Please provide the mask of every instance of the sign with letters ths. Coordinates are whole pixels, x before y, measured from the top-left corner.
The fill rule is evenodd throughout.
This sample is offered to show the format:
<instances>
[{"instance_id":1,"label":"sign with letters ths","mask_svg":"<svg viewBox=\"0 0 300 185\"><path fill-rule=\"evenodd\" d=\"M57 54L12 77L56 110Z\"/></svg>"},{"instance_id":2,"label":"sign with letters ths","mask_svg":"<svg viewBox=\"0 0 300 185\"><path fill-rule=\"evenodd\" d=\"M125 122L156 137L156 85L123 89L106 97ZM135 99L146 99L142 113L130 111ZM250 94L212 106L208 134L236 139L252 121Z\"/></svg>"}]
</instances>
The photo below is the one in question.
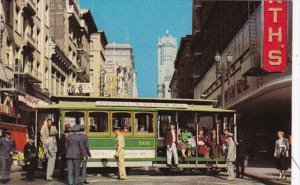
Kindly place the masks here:
<instances>
[{"instance_id":1,"label":"sign with letters ths","mask_svg":"<svg viewBox=\"0 0 300 185\"><path fill-rule=\"evenodd\" d=\"M263 69L269 72L281 72L285 71L286 67L287 57L287 0L264 0L263 3L263 65Z\"/></svg>"}]
</instances>

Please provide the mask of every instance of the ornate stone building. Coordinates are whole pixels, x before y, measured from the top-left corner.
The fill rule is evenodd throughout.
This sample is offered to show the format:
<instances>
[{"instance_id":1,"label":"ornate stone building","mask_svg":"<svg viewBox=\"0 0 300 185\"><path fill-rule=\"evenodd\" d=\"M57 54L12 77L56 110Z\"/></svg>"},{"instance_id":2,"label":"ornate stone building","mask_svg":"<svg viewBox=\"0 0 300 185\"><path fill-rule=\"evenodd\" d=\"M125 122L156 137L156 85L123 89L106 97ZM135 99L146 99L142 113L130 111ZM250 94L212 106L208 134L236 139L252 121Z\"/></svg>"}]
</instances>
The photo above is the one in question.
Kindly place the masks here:
<instances>
[{"instance_id":1,"label":"ornate stone building","mask_svg":"<svg viewBox=\"0 0 300 185\"><path fill-rule=\"evenodd\" d=\"M105 48L105 59L106 57L105 68L105 96L129 97L137 97L136 75L135 66L134 68L133 50L132 46L128 44L119 44L114 43L108 44Z\"/></svg>"},{"instance_id":2,"label":"ornate stone building","mask_svg":"<svg viewBox=\"0 0 300 185\"><path fill-rule=\"evenodd\" d=\"M1 31L0 64L0 122L6 122L26 124L32 123L34 107L50 103L50 96L55 95L66 95L70 94L70 86L78 82L89 83L90 67L90 48L91 34L97 32L97 28L90 11L85 9L80 10L77 0L11 0L9 1L1 0L0 13L4 27Z\"/></svg>"}]
</instances>

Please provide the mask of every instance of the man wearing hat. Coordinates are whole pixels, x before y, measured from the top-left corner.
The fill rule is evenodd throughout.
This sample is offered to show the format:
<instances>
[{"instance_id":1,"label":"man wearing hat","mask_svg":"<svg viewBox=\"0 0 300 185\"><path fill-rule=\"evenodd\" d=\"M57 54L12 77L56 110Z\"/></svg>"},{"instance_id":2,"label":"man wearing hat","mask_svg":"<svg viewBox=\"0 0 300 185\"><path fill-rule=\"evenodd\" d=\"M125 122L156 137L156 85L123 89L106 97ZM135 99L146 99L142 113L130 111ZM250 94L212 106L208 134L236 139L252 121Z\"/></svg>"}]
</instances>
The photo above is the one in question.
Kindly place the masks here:
<instances>
[{"instance_id":1,"label":"man wearing hat","mask_svg":"<svg viewBox=\"0 0 300 185\"><path fill-rule=\"evenodd\" d=\"M11 167L12 161L12 156L16 149L16 145L15 140L14 141L11 137L11 132L10 130L6 130L4 133L4 138L3 136L0 140L0 151L1 169L2 179L0 180L4 183L7 183L9 180Z\"/></svg>"},{"instance_id":2,"label":"man wearing hat","mask_svg":"<svg viewBox=\"0 0 300 185\"><path fill-rule=\"evenodd\" d=\"M117 161L118 166L119 170L119 179L124 180L126 180L127 179L125 165L124 161L125 153L124 149L125 145L124 137L122 133L120 131L120 127L116 125L113 128L114 131L116 136L116 151L115 158Z\"/></svg>"},{"instance_id":3,"label":"man wearing hat","mask_svg":"<svg viewBox=\"0 0 300 185\"><path fill-rule=\"evenodd\" d=\"M54 171L56 157L57 149L57 143L56 139L57 131L53 130L50 133L50 137L46 140L45 147L45 153L48 160L47 165L47 167L46 180L50 181L52 180L52 176Z\"/></svg>"},{"instance_id":4,"label":"man wearing hat","mask_svg":"<svg viewBox=\"0 0 300 185\"><path fill-rule=\"evenodd\" d=\"M64 179L64 173L66 165L67 160L66 159L66 153L65 144L67 136L71 134L70 133L71 128L70 124L66 124L65 127L64 133L61 136L59 140L58 150L59 156L59 179L62 180Z\"/></svg>"},{"instance_id":5,"label":"man wearing hat","mask_svg":"<svg viewBox=\"0 0 300 185\"><path fill-rule=\"evenodd\" d=\"M28 141L24 148L24 156L27 170L26 179L29 181L34 181L36 168L37 168L38 161L37 148L35 147L34 140L35 140L34 136L30 136Z\"/></svg>"},{"instance_id":6,"label":"man wearing hat","mask_svg":"<svg viewBox=\"0 0 300 185\"><path fill-rule=\"evenodd\" d=\"M83 159L84 158L85 150L83 139L78 133L79 133L81 129L80 125L76 124L71 128L71 133L66 139L65 146L66 150L66 154L68 169L68 181L69 185L76 185L80 183L79 181L80 171L80 166Z\"/></svg>"},{"instance_id":7,"label":"man wearing hat","mask_svg":"<svg viewBox=\"0 0 300 185\"><path fill-rule=\"evenodd\" d=\"M81 131L79 135L82 137L84 148L85 146L85 151L83 160L82 161L82 176L83 184L89 184L88 180L87 182L86 170L88 157L91 157L91 155L89 147L88 138L85 133L85 129L84 125L80 125L81 127Z\"/></svg>"},{"instance_id":8,"label":"man wearing hat","mask_svg":"<svg viewBox=\"0 0 300 185\"><path fill-rule=\"evenodd\" d=\"M227 153L226 160L228 176L228 180L233 180L235 179L234 168L234 164L233 164L236 159L236 146L234 141L233 140L233 135L232 133L228 133L227 136L228 142Z\"/></svg>"}]
</instances>

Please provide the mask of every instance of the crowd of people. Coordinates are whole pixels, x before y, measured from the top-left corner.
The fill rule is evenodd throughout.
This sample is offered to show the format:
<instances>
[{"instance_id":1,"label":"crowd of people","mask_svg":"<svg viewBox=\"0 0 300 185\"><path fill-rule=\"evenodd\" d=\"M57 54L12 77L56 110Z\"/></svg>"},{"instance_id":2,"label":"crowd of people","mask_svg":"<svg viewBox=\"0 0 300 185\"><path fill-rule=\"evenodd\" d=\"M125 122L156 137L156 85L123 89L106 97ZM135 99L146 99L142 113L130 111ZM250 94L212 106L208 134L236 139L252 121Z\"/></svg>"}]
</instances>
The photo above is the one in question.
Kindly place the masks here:
<instances>
[{"instance_id":1,"label":"crowd of people","mask_svg":"<svg viewBox=\"0 0 300 185\"><path fill-rule=\"evenodd\" d=\"M247 147L243 137L239 136L235 142L234 135L226 129L224 129L222 134L219 137L219 143L218 145L216 130L212 128L209 133L204 127L199 128L197 134L187 127L176 129L174 124L171 124L168 129L165 139L166 152L167 160L167 166L173 169L182 170L179 168L178 155L178 151L181 151L181 156L185 159L189 157L196 156L195 154L197 153L199 157L210 158L225 158L227 167L228 180L234 180L235 177L240 178L244 178L245 166L245 162L247 154ZM278 139L276 139L274 156L277 161L277 168L279 171L279 175L278 179L282 180L286 180L286 170L288 169L289 145L289 140L284 137L284 131L277 131ZM172 157L174 160L174 165L172 165ZM236 176L234 172L235 167Z\"/></svg>"},{"instance_id":2,"label":"crowd of people","mask_svg":"<svg viewBox=\"0 0 300 185\"><path fill-rule=\"evenodd\" d=\"M228 180L234 180L235 177L244 178L245 160L247 152L247 148L245 144L244 139L240 137L235 141L232 133L229 133L227 129L217 138L216 130L212 129L208 132L204 127L198 129L196 137L195 132L187 127L180 129L176 129L175 125L171 124L165 138L167 164L170 168L179 170L178 150L184 159L194 156L209 158L225 158L227 166ZM56 162L59 158L59 179L64 180L66 165L68 170L67 179L69 185L89 184L86 175L87 159L91 157L91 153L89 147L88 139L85 133L85 126L76 124L71 127L68 123L65 126L64 132L58 140L56 127L52 125L52 119L48 119L46 125L42 128L41 139L44 150L44 155L47 160L46 181L52 181ZM0 152L1 182L5 183L9 182L11 164L12 160L12 156L16 151L16 143L11 137L11 130L2 131L2 136L0 139ZM278 130L278 139L276 139L274 156L277 161L277 168L279 171L279 179L286 180L286 170L288 169L289 145L288 139L284 138L284 132ZM24 147L24 156L27 169L26 180L30 181L34 181L35 177L35 173L38 163L38 151L35 144L35 137L30 135L27 143ZM114 125L113 129L116 135L116 152L115 156L119 169L119 179L123 180L127 179L124 160L125 156L125 141L122 132L120 131L121 127ZM234 166L236 170L236 177L234 173ZM171 163L174 158L174 165ZM80 173L82 178L80 183Z\"/></svg>"}]
</instances>

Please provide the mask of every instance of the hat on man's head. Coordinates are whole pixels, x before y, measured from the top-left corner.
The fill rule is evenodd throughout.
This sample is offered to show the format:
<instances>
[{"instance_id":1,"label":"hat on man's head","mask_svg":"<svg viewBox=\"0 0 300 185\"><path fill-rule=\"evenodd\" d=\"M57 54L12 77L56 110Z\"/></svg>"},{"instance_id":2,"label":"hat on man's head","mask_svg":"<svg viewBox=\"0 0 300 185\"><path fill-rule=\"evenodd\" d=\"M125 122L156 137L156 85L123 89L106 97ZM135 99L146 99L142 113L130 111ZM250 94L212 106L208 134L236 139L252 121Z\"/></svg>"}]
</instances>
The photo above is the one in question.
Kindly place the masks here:
<instances>
[{"instance_id":1,"label":"hat on man's head","mask_svg":"<svg viewBox=\"0 0 300 185\"><path fill-rule=\"evenodd\" d=\"M114 127L113 125L113 130L120 130L122 128L118 126L116 124Z\"/></svg>"},{"instance_id":2,"label":"hat on man's head","mask_svg":"<svg viewBox=\"0 0 300 185\"><path fill-rule=\"evenodd\" d=\"M54 136L57 135L57 131L56 130L52 130L51 132L50 130L50 136Z\"/></svg>"},{"instance_id":3,"label":"hat on man's head","mask_svg":"<svg viewBox=\"0 0 300 185\"><path fill-rule=\"evenodd\" d=\"M79 132L81 128L82 127L78 124L75 124L71 129L72 132Z\"/></svg>"},{"instance_id":4,"label":"hat on man's head","mask_svg":"<svg viewBox=\"0 0 300 185\"><path fill-rule=\"evenodd\" d=\"M83 131L85 130L85 126L84 125L80 125L80 130Z\"/></svg>"},{"instance_id":5,"label":"hat on man's head","mask_svg":"<svg viewBox=\"0 0 300 185\"><path fill-rule=\"evenodd\" d=\"M228 132L227 137L233 137L234 136L233 133L229 133Z\"/></svg>"}]
</instances>

